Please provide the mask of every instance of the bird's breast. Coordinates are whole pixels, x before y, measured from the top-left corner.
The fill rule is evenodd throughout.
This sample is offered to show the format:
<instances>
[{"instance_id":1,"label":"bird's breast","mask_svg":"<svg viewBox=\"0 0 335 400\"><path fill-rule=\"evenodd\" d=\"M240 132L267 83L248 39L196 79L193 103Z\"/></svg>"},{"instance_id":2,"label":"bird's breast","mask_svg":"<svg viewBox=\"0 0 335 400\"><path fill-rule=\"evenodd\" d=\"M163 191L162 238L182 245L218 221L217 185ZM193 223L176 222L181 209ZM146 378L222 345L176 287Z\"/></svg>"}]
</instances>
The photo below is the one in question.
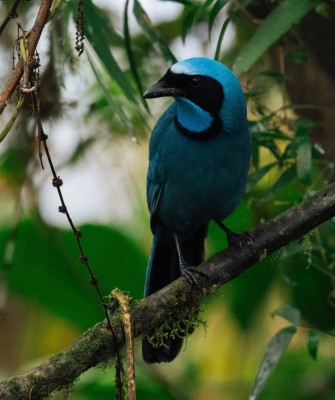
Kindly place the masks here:
<instances>
[{"instance_id":1,"label":"bird's breast","mask_svg":"<svg viewBox=\"0 0 335 400\"><path fill-rule=\"evenodd\" d=\"M203 141L193 140L180 134L175 127L165 132L161 137L152 160L155 165L154 169L159 172L160 183L163 187L157 210L160 219L173 231L181 234L192 233L197 227L214 219L223 219L232 212L240 200L244 192L249 161L249 147L223 132L209 140Z\"/></svg>"}]
</instances>

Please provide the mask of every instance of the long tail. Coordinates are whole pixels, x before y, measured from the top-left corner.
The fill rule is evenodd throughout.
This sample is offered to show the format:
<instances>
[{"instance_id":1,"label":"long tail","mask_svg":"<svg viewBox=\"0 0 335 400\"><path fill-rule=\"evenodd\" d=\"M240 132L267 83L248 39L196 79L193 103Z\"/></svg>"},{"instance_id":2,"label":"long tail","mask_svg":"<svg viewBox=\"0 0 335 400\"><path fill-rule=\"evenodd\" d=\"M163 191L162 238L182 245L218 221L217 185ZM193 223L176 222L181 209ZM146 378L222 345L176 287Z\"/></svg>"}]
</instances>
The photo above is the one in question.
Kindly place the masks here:
<instances>
[{"instance_id":1,"label":"long tail","mask_svg":"<svg viewBox=\"0 0 335 400\"><path fill-rule=\"evenodd\" d=\"M180 275L179 263L176 248L173 239L167 240L166 235L155 235L153 241L152 247L149 259L145 288L145 297L146 297L166 286L173 281L177 279ZM148 363L169 362L173 360L179 353L183 343L183 339L179 337L171 337L168 330L164 341L164 345L159 347L154 347L149 343L147 339L143 339L142 348L143 359ZM207 230L207 226L202 226L189 238L181 244L183 256L188 263L193 266L197 266L203 261L204 253L204 241Z\"/></svg>"}]
</instances>

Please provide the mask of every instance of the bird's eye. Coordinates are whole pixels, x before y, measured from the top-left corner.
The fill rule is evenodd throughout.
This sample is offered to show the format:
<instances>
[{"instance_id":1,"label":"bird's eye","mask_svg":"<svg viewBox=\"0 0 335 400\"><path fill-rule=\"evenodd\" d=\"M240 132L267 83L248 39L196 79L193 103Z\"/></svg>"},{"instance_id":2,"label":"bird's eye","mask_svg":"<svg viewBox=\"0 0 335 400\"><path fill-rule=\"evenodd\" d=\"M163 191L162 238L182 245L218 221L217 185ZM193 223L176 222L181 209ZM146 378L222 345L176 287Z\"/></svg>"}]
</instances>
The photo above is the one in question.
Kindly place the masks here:
<instances>
[{"instance_id":1,"label":"bird's eye","mask_svg":"<svg viewBox=\"0 0 335 400\"><path fill-rule=\"evenodd\" d=\"M196 76L192 78L189 83L191 85L189 86L195 87L199 86L200 82L201 82L201 78L197 76Z\"/></svg>"}]
</instances>

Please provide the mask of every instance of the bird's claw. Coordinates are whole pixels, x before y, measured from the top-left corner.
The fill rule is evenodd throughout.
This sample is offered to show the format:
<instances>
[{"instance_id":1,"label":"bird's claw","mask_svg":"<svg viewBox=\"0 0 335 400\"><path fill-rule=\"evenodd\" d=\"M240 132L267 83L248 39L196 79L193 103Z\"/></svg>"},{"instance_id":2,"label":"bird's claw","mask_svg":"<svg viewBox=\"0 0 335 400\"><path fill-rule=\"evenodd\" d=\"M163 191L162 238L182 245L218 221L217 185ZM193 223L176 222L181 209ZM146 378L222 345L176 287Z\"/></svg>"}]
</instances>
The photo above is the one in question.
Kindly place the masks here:
<instances>
[{"instance_id":1,"label":"bird's claw","mask_svg":"<svg viewBox=\"0 0 335 400\"><path fill-rule=\"evenodd\" d=\"M249 246L253 252L253 253L257 254L257 249L255 243L255 239L254 235L250 232L244 232L237 234L231 231L230 230L227 234L227 239L229 246L233 246L238 248L240 249L245 245Z\"/></svg>"},{"instance_id":2,"label":"bird's claw","mask_svg":"<svg viewBox=\"0 0 335 400\"><path fill-rule=\"evenodd\" d=\"M191 286L196 288L201 291L201 286L197 279L195 275L198 275L207 280L209 279L207 274L204 272L195 267L191 266L186 263L181 263L180 266L180 270L181 276L183 276Z\"/></svg>"}]
</instances>

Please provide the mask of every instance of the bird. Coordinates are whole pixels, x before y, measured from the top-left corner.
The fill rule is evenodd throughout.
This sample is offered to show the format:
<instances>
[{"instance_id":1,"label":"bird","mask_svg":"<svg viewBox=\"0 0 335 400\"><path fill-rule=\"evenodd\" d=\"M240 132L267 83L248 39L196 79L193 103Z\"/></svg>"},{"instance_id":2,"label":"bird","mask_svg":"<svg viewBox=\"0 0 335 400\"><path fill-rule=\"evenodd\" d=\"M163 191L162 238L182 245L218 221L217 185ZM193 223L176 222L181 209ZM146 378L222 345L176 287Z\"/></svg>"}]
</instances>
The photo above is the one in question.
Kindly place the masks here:
<instances>
[{"instance_id":1,"label":"bird","mask_svg":"<svg viewBox=\"0 0 335 400\"><path fill-rule=\"evenodd\" d=\"M251 144L245 98L240 82L230 69L220 62L206 57L194 57L177 62L169 68L164 76L144 93L144 99L171 97L175 100L165 111L154 126L149 143L149 159L146 190L153 240L148 262L144 294L146 298L183 275L191 285L199 286L196 267L204 260L204 244L209 222L214 221L229 234L228 241L233 243L236 236L223 222L235 209L244 195L250 162ZM157 347L147 338L142 338L142 353L144 361L148 363L170 362L175 359L182 347L183 339L166 330L164 346Z\"/></svg>"}]
</instances>

